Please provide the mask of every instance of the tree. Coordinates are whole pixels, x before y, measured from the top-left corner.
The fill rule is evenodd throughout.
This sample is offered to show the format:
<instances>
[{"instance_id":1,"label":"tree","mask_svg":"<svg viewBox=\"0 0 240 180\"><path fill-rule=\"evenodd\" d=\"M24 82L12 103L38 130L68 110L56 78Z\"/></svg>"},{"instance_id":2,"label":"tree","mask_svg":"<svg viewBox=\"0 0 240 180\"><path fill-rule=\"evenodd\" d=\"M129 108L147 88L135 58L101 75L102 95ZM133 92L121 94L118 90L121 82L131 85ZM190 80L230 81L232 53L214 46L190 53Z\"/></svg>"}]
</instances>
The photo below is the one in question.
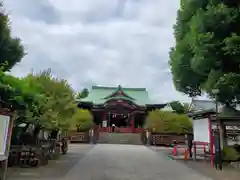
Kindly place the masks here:
<instances>
[{"instance_id":1,"label":"tree","mask_svg":"<svg viewBox=\"0 0 240 180\"><path fill-rule=\"evenodd\" d=\"M187 133L192 131L192 124L189 118L185 115L175 113L166 111L161 111L158 110L150 112L147 118L145 126L152 131L158 132L181 133Z\"/></svg>"},{"instance_id":2,"label":"tree","mask_svg":"<svg viewBox=\"0 0 240 180\"><path fill-rule=\"evenodd\" d=\"M215 97L221 102L233 106L240 102L240 63L239 59L240 55L240 29L239 25L240 19L240 14L238 9L240 2L227 0L205 0L201 1L197 0L182 0L180 9L178 12L177 21L174 27L175 33L176 45L171 49L170 56L170 65L174 84L177 90L192 96L200 95L203 90L211 97ZM212 93L212 89L219 89L219 93L217 95Z\"/></svg>"},{"instance_id":3,"label":"tree","mask_svg":"<svg viewBox=\"0 0 240 180\"><path fill-rule=\"evenodd\" d=\"M171 108L177 113L181 114L185 112L184 109L183 103L182 105L179 101L172 101L170 104Z\"/></svg>"},{"instance_id":4,"label":"tree","mask_svg":"<svg viewBox=\"0 0 240 180\"><path fill-rule=\"evenodd\" d=\"M74 92L66 80L60 79L52 76L50 69L49 70L41 72L38 74L30 74L24 79L39 91L37 92L46 98L44 100L38 107L40 114L38 118L40 125L51 130L56 131L68 129L70 126L70 120L73 115L77 109L75 102Z\"/></svg>"},{"instance_id":5,"label":"tree","mask_svg":"<svg viewBox=\"0 0 240 180\"><path fill-rule=\"evenodd\" d=\"M64 131L68 130L71 126L72 121L72 117L76 114L78 109L75 100L75 93L66 81L52 76L50 70L46 70L37 74L30 74L23 78L17 78L13 76L0 72L0 82L1 104L2 108L6 108L10 109L15 112L16 116L16 124L22 123L26 123L25 129L22 134L27 135L29 142L24 143L36 143L38 138L39 133L41 129L47 130L51 130L51 137L55 139L59 131ZM34 124L34 129L33 134L26 133L25 131L30 124Z\"/></svg>"},{"instance_id":6,"label":"tree","mask_svg":"<svg viewBox=\"0 0 240 180\"><path fill-rule=\"evenodd\" d=\"M3 11L3 5L0 1L0 65L5 64L4 69L2 70L6 71L10 70L16 63L20 62L24 55L25 55L23 46L22 46L19 38L13 38L11 34L11 30L8 17L6 13L4 12Z\"/></svg>"},{"instance_id":7,"label":"tree","mask_svg":"<svg viewBox=\"0 0 240 180\"><path fill-rule=\"evenodd\" d=\"M1 108L7 108L13 111L17 111L18 112L22 110L28 109L33 112L33 107L35 106L41 101L42 97L38 95L36 89L35 89L31 87L27 84L20 78L15 77L10 75L8 75L0 71L0 87L1 97L0 95L1 101Z\"/></svg>"},{"instance_id":8,"label":"tree","mask_svg":"<svg viewBox=\"0 0 240 180\"><path fill-rule=\"evenodd\" d=\"M26 125L21 134L26 134L25 132L29 126L29 124L34 124L34 125L38 124L37 118L39 115L38 108L37 108L41 102L44 98L43 96L39 95L37 91L32 87L20 78L5 74L6 73L1 72L0 79L1 109L2 110L4 109L12 111L15 115L14 128L15 131L17 126L22 123L26 123ZM34 134L32 134L26 138L24 142L28 144L36 143L37 142L38 132L39 129L35 129L33 133ZM17 141L15 138L15 143L19 143L19 138ZM18 130L19 132L19 128L17 128ZM13 141L14 143L14 139L13 137ZM29 132L28 135L30 135Z\"/></svg>"},{"instance_id":9,"label":"tree","mask_svg":"<svg viewBox=\"0 0 240 180\"><path fill-rule=\"evenodd\" d=\"M85 87L82 91L77 94L76 99L81 99L86 98L89 94L88 88L87 90Z\"/></svg>"},{"instance_id":10,"label":"tree","mask_svg":"<svg viewBox=\"0 0 240 180\"><path fill-rule=\"evenodd\" d=\"M77 110L77 111L72 118L72 127L71 129L75 130L75 128L78 132L82 132L87 131L91 128L92 128L94 124L93 122L93 118L89 111L88 110L84 110L81 109Z\"/></svg>"}]
</instances>

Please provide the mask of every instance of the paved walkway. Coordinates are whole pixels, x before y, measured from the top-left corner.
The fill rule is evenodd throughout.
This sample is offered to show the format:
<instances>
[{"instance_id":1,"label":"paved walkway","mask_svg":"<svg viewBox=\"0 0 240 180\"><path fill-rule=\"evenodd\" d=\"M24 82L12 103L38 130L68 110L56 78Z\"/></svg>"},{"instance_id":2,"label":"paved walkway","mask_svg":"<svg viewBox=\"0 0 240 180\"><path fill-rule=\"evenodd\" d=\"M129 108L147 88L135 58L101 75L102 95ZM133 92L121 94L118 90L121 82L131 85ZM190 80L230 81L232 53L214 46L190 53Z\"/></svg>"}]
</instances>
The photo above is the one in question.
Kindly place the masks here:
<instances>
[{"instance_id":1,"label":"paved walkway","mask_svg":"<svg viewBox=\"0 0 240 180\"><path fill-rule=\"evenodd\" d=\"M69 165L68 170L63 174L64 169L55 172L56 176L43 176L35 177L35 179L47 180L56 178L64 180L80 180L78 179L87 180L211 180L204 176L199 174L193 170L182 164L178 162L168 159L164 153L160 154L144 146L128 145L109 145L100 144L89 148L91 147L82 148L83 145L75 145L70 148L70 151L66 158L74 155L75 163ZM70 161L65 161L66 165ZM21 179L27 180L26 177ZM54 168L50 170L53 172Z\"/></svg>"}]
</instances>

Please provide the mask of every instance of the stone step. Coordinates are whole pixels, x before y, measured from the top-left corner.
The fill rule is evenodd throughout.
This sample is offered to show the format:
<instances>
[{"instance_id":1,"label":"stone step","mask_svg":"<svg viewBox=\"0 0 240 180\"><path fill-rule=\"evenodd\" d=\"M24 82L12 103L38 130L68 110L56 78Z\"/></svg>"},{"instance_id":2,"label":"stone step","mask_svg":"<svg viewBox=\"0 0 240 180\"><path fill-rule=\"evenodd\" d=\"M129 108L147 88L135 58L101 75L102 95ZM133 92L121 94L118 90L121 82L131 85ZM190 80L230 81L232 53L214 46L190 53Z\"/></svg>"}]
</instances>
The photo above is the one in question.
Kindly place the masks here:
<instances>
[{"instance_id":1,"label":"stone step","mask_svg":"<svg viewBox=\"0 0 240 180\"><path fill-rule=\"evenodd\" d=\"M115 144L134 144L138 145L142 144L140 137L140 134L134 133L101 133L100 132L99 137L98 143L102 143Z\"/></svg>"}]
</instances>

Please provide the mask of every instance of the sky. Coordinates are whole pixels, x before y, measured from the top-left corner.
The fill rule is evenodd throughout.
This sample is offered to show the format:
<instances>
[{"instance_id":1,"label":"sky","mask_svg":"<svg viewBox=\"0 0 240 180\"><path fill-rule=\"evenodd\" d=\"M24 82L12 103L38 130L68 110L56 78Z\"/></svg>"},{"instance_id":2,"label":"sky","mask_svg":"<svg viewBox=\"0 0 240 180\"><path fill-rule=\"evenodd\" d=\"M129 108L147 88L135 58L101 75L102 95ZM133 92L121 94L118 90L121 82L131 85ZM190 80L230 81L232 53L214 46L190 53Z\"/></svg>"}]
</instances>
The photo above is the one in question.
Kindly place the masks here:
<instances>
[{"instance_id":1,"label":"sky","mask_svg":"<svg viewBox=\"0 0 240 180\"><path fill-rule=\"evenodd\" d=\"M173 35L173 26L176 20L177 11L180 5L180 0L72 0L68 1L64 0L5 0L5 6L10 16L13 36L17 36L21 38L26 50L27 54L20 63L13 68L12 73L18 76L24 76L32 71L37 72L51 68L53 75L67 79L74 89L78 91L84 88L89 88L93 85L112 86L122 85L123 87L146 88L153 103L168 102L174 100L179 100L183 102L188 102L189 98L176 91L173 84L170 69L168 64L170 47L174 46L175 41Z\"/></svg>"}]
</instances>

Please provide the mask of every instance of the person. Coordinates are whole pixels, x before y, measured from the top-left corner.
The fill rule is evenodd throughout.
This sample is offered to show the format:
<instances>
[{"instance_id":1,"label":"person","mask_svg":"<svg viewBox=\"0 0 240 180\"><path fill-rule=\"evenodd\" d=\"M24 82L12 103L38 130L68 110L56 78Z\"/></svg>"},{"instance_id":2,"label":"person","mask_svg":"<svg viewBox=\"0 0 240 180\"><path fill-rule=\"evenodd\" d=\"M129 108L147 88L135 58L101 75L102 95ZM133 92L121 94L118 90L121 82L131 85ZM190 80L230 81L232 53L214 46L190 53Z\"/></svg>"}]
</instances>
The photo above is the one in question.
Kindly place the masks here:
<instances>
[{"instance_id":1,"label":"person","mask_svg":"<svg viewBox=\"0 0 240 180\"><path fill-rule=\"evenodd\" d=\"M67 139L63 137L61 140L62 142L61 149L63 154L66 154L68 149L68 143Z\"/></svg>"},{"instance_id":2,"label":"person","mask_svg":"<svg viewBox=\"0 0 240 180\"><path fill-rule=\"evenodd\" d=\"M189 135L191 134L187 135L187 140L188 144L187 142L188 145L189 157L192 158L192 154L193 140L193 135Z\"/></svg>"},{"instance_id":3,"label":"person","mask_svg":"<svg viewBox=\"0 0 240 180\"><path fill-rule=\"evenodd\" d=\"M115 124L112 124L112 132L115 132L115 128L116 128Z\"/></svg>"},{"instance_id":4,"label":"person","mask_svg":"<svg viewBox=\"0 0 240 180\"><path fill-rule=\"evenodd\" d=\"M173 140L172 143L173 148L174 147L177 146L177 140Z\"/></svg>"}]
</instances>

